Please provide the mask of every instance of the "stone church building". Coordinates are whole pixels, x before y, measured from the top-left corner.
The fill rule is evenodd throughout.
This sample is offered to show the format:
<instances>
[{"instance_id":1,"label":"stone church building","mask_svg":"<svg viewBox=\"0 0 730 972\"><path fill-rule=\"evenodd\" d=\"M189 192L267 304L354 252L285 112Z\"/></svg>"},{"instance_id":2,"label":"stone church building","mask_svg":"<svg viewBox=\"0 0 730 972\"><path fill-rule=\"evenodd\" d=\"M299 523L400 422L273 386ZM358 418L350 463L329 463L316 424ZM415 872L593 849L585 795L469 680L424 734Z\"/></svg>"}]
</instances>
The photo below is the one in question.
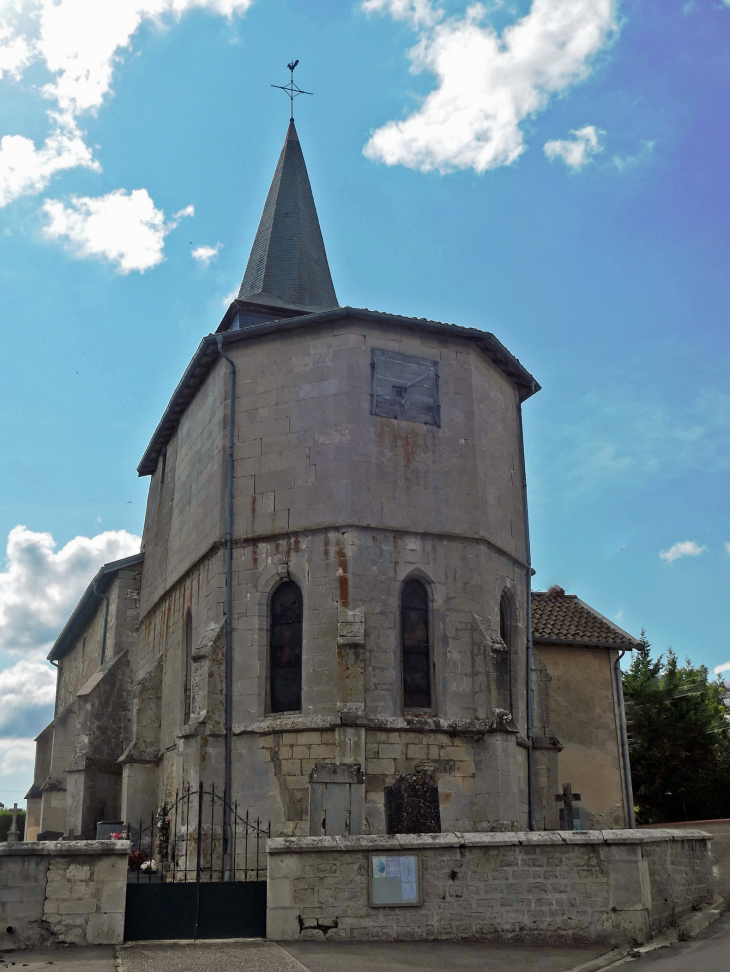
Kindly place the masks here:
<instances>
[{"instance_id":1,"label":"stone church building","mask_svg":"<svg viewBox=\"0 0 730 972\"><path fill-rule=\"evenodd\" d=\"M498 339L487 331L338 305L300 144L291 121L239 292L214 334L203 337L138 465L150 482L141 553L101 567L48 655L59 668L54 719L38 737L34 784L28 795L28 840L45 831L94 837L99 819L145 820L184 787L204 781L270 823L272 835L555 829L561 825L556 796L567 782L582 795L577 827L623 827L630 823L622 703L615 662L636 640L559 587L532 595L521 409L540 385Z\"/></svg>"}]
</instances>

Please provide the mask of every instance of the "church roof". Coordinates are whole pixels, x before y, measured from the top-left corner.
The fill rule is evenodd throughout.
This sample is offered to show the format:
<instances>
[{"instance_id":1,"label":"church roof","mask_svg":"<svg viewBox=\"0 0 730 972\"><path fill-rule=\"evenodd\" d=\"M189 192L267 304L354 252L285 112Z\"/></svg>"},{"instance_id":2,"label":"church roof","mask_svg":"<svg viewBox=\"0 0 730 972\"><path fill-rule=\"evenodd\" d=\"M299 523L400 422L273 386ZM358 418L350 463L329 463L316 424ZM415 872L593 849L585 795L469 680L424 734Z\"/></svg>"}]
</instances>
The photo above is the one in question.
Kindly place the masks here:
<instances>
[{"instance_id":1,"label":"church roof","mask_svg":"<svg viewBox=\"0 0 730 972\"><path fill-rule=\"evenodd\" d=\"M547 592L532 592L532 623L533 643L538 646L542 645L611 648L633 650L640 642L574 595L567 595L561 587L553 587Z\"/></svg>"},{"instance_id":2,"label":"church roof","mask_svg":"<svg viewBox=\"0 0 730 972\"><path fill-rule=\"evenodd\" d=\"M159 456L174 434L183 413L219 357L217 337L221 337L225 346L242 341L254 339L261 335L267 335L350 319L401 327L417 327L430 332L471 340L517 386L521 402L540 390L540 384L492 333L474 328L350 307L340 307L316 314L310 313L292 318L272 320L242 327L237 325L237 316L249 316L244 310L245 304L238 299L232 303L216 335L210 334L203 339L179 383L137 468L139 476L151 475L155 471Z\"/></svg>"},{"instance_id":3,"label":"church roof","mask_svg":"<svg viewBox=\"0 0 730 972\"><path fill-rule=\"evenodd\" d=\"M294 123L292 118L269 191L238 296L239 300L270 306L317 312L338 306L305 162Z\"/></svg>"},{"instance_id":4,"label":"church roof","mask_svg":"<svg viewBox=\"0 0 730 972\"><path fill-rule=\"evenodd\" d=\"M64 656L83 632L101 604L101 595L105 594L118 572L123 569L142 563L144 559L144 552L103 565L96 574L88 586L66 624L54 643L47 657L49 661L54 661Z\"/></svg>"}]
</instances>

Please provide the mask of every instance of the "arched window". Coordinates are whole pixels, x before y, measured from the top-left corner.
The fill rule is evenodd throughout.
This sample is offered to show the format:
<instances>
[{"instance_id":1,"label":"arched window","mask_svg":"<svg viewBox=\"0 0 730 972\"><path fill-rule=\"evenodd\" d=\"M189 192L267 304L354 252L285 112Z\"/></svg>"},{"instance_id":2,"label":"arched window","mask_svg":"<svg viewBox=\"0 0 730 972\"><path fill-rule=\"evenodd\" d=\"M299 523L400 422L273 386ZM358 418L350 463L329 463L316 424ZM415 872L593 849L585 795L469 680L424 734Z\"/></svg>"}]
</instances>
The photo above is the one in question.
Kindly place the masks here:
<instances>
[{"instance_id":1,"label":"arched window","mask_svg":"<svg viewBox=\"0 0 730 972\"><path fill-rule=\"evenodd\" d=\"M412 578L404 584L401 595L401 636L402 658L403 702L404 708L431 708L429 621L428 596L424 583Z\"/></svg>"},{"instance_id":2,"label":"arched window","mask_svg":"<svg viewBox=\"0 0 730 972\"><path fill-rule=\"evenodd\" d=\"M513 641L513 612L511 599L505 590L500 599L500 638L506 647L495 654L496 707L512 712L511 662Z\"/></svg>"},{"instance_id":3,"label":"arched window","mask_svg":"<svg viewBox=\"0 0 730 972\"><path fill-rule=\"evenodd\" d=\"M286 581L276 588L271 600L270 635L270 700L272 712L297 711L301 709L302 666L302 632L303 602L301 590L294 581Z\"/></svg>"},{"instance_id":4,"label":"arched window","mask_svg":"<svg viewBox=\"0 0 730 972\"><path fill-rule=\"evenodd\" d=\"M184 721L187 725L191 716L192 690L192 664L193 642L193 623L191 610L187 610L185 625L185 674L184 697Z\"/></svg>"}]
</instances>

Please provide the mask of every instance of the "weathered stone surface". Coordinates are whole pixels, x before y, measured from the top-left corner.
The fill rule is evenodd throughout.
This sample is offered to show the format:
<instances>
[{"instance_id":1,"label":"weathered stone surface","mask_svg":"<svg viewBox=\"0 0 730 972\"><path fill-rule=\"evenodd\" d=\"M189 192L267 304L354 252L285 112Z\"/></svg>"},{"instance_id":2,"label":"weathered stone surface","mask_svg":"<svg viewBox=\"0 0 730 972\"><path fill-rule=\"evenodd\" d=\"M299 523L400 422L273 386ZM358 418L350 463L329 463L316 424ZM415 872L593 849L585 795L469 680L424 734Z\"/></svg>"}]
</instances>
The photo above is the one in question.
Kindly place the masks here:
<instances>
[{"instance_id":1,"label":"weathered stone surface","mask_svg":"<svg viewBox=\"0 0 730 972\"><path fill-rule=\"evenodd\" d=\"M276 935L281 940L305 939L313 929L337 928L336 938L393 940L491 938L563 942L603 942L608 945L645 940L712 897L712 877L708 835L687 836L680 831L666 832L663 840L635 840L618 841L616 831L587 834L565 832L558 834L472 834L402 835L391 837L271 839L268 843L270 873L277 873L277 899L269 898L270 915L275 912ZM423 905L416 908L370 908L368 894L369 855L405 852L419 852L421 859Z\"/></svg>"},{"instance_id":2,"label":"weathered stone surface","mask_svg":"<svg viewBox=\"0 0 730 972\"><path fill-rule=\"evenodd\" d=\"M31 947L46 944L116 944L122 942L129 845L128 841L79 841L45 842L0 843L0 950Z\"/></svg>"}]
</instances>

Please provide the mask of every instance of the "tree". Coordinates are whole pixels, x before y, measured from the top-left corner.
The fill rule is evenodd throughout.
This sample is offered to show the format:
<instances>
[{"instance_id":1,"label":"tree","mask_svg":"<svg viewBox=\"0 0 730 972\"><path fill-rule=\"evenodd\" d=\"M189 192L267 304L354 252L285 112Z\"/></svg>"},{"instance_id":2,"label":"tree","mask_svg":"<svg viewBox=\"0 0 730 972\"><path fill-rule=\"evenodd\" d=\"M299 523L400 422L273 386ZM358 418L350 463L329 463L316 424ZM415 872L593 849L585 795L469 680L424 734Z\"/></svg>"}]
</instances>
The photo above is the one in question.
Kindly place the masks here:
<instances>
[{"instance_id":1,"label":"tree","mask_svg":"<svg viewBox=\"0 0 730 972\"><path fill-rule=\"evenodd\" d=\"M637 808L637 822L648 823L730 817L730 710L726 704L724 686L720 680L711 681L706 666L694 667L688 658L682 667L672 649L652 660L649 641L642 629L641 646L635 650L629 669L622 675L626 710L634 801Z\"/></svg>"}]
</instances>

